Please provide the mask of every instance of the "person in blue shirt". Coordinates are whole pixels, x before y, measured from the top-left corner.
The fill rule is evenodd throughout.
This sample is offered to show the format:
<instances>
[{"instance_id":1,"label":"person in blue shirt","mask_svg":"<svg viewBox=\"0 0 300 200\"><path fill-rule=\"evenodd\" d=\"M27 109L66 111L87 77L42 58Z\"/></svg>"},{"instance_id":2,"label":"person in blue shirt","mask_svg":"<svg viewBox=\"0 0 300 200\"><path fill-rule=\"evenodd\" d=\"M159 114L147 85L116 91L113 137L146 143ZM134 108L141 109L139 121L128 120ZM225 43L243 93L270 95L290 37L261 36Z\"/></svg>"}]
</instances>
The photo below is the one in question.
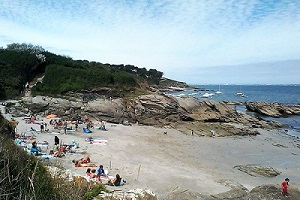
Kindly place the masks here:
<instances>
[{"instance_id":1,"label":"person in blue shirt","mask_svg":"<svg viewBox=\"0 0 300 200\"><path fill-rule=\"evenodd\" d=\"M98 177L103 176L107 176L105 173L104 168L103 170L103 165L100 165L97 171L97 176L100 176Z\"/></svg>"},{"instance_id":2,"label":"person in blue shirt","mask_svg":"<svg viewBox=\"0 0 300 200\"><path fill-rule=\"evenodd\" d=\"M38 155L39 154L39 150L38 150L36 141L35 140L32 144L32 147L30 149L30 153L33 154Z\"/></svg>"}]
</instances>

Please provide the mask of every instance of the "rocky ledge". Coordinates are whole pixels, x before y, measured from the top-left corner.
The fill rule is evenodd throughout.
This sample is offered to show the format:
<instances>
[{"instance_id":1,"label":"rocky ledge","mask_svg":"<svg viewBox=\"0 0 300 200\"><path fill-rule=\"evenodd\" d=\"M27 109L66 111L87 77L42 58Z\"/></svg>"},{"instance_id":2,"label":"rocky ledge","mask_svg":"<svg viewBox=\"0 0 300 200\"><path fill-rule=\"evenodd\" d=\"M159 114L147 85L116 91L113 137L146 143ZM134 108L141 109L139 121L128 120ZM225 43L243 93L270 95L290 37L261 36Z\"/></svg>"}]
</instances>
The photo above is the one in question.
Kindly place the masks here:
<instances>
[{"instance_id":1,"label":"rocky ledge","mask_svg":"<svg viewBox=\"0 0 300 200\"><path fill-rule=\"evenodd\" d=\"M272 117L277 117L275 118L282 117L287 117L291 115L300 115L300 105L287 105L276 103L256 102L246 102L245 104L247 109L250 111L258 113L264 115Z\"/></svg>"},{"instance_id":2,"label":"rocky ledge","mask_svg":"<svg viewBox=\"0 0 300 200\"><path fill-rule=\"evenodd\" d=\"M87 115L96 119L101 119L113 123L119 123L127 125L136 123L140 124L175 128L187 134L204 135L209 135L212 128L217 136L236 135L255 135L259 133L252 128L263 128L270 129L282 127L282 124L275 122L270 122L238 112L224 102L210 101L199 101L192 97L176 97L169 95L164 95L152 94L150 95L143 95L133 98L120 98L108 99L98 98L84 103L82 99L73 97L56 98L40 96L32 97L25 97L17 102L7 106L6 110L16 117L20 116L33 115L39 114L44 116L53 113L63 118L69 119L73 117Z\"/></svg>"}]
</instances>

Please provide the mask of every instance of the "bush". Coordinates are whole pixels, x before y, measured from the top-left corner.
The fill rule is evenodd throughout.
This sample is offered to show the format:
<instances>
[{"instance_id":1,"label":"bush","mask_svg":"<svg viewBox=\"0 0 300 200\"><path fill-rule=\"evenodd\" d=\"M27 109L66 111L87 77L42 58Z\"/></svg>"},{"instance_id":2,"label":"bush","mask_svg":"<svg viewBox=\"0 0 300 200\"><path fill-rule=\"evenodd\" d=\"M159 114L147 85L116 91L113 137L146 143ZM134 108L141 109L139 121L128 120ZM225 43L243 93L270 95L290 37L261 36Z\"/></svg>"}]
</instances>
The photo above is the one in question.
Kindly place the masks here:
<instances>
[{"instance_id":1,"label":"bush","mask_svg":"<svg viewBox=\"0 0 300 200\"><path fill-rule=\"evenodd\" d=\"M49 174L43 164L34 157L27 154L24 150L17 146L9 139L3 135L0 135L0 188L1 192L0 195L0 199L50 199L57 199L58 193L54 190L54 186Z\"/></svg>"}]
</instances>

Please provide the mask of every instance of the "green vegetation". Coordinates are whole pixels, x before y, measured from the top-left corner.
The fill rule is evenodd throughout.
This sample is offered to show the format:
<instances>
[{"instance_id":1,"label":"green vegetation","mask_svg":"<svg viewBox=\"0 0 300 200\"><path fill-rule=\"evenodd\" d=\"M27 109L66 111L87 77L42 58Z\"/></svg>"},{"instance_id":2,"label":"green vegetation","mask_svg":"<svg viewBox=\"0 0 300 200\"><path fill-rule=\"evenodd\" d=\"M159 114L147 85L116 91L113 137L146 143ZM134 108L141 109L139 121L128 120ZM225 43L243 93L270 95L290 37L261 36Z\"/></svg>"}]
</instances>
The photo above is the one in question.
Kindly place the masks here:
<instances>
[{"instance_id":1,"label":"green vegetation","mask_svg":"<svg viewBox=\"0 0 300 200\"><path fill-rule=\"evenodd\" d=\"M32 93L35 95L39 94L44 95L55 95L64 94L71 91L76 92L80 92L90 90L97 90L105 87L110 89L111 93L116 93L122 96L126 96L126 93L138 93L145 92L148 85L158 85L163 73L153 69L148 70L131 65L116 65L104 64L97 62L92 62L85 60L74 60L69 57L54 54L43 49L42 47L29 44L23 44L13 43L4 48L0 49L0 99L12 98L18 96L24 89L26 82L31 82L37 75L44 76L43 81L32 88Z\"/></svg>"}]
</instances>

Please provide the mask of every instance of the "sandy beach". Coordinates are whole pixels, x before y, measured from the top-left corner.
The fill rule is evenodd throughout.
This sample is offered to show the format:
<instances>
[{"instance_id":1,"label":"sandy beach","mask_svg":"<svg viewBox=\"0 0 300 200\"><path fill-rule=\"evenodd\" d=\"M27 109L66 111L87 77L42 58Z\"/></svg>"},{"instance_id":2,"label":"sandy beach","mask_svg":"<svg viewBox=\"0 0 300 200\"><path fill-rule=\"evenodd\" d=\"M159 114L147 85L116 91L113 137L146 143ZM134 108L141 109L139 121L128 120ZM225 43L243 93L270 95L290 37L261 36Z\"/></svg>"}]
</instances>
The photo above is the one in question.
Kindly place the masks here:
<instances>
[{"instance_id":1,"label":"sandy beach","mask_svg":"<svg viewBox=\"0 0 300 200\"><path fill-rule=\"evenodd\" d=\"M206 137L184 134L174 129L159 128L136 125L128 126L106 123L107 131L95 130L89 134L83 134L82 129L85 125L79 125L78 131L64 135L62 130L58 136L63 143L70 144L72 140L76 140L80 147L76 150L86 151L92 162L96 163L98 167L101 163L109 171L109 175L114 176L118 173L127 183L118 189L125 191L138 188L152 190L160 200L173 191L177 190L196 192L206 195L216 194L230 190L230 185L238 183L243 185L250 190L257 186L265 184L280 184L286 177L290 177L290 185L300 188L300 150L297 146L300 142L281 131L275 131L259 130L262 135L247 137ZM271 178L251 176L234 168L235 165L257 164L272 167L282 172L279 176ZM84 176L86 168L75 168L71 161L84 156L79 154L68 154L61 158L52 158L57 162L74 173ZM53 127L50 127L50 133L44 133L36 134L36 141L49 141L48 154L54 145L54 138L55 134L51 133ZM22 118L16 118L19 122L17 129L18 134L32 128L39 129L39 124L26 124ZM107 145L91 144L85 140L88 136L108 140ZM49 119L40 117L39 119L49 123ZM9 119L10 115L3 115Z\"/></svg>"}]
</instances>

